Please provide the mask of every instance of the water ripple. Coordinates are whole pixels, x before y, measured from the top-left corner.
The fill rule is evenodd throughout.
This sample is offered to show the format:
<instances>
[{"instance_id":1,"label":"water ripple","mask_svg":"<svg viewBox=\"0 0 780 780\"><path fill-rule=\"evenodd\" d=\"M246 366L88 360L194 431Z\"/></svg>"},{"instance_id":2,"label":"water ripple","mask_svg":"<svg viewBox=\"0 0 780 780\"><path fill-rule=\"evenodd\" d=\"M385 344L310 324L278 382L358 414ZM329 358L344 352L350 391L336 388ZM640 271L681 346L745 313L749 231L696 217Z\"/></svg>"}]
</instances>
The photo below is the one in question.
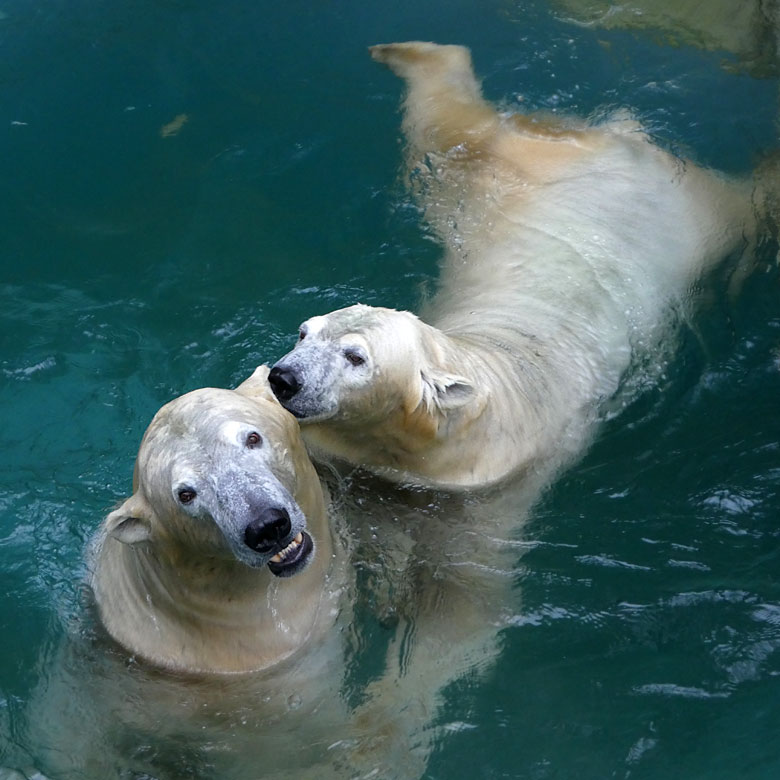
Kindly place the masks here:
<instances>
[{"instance_id":1,"label":"water ripple","mask_svg":"<svg viewBox=\"0 0 780 780\"><path fill-rule=\"evenodd\" d=\"M679 697L691 699L720 699L727 698L731 693L723 691L712 692L696 687L682 686L672 683L653 683L634 687L632 692L642 695L658 695L670 697Z\"/></svg>"},{"instance_id":2,"label":"water ripple","mask_svg":"<svg viewBox=\"0 0 780 780\"><path fill-rule=\"evenodd\" d=\"M594 565L611 568L619 568L643 571L652 571L651 567L619 560L606 555L584 555L580 556L575 556L575 560L586 565Z\"/></svg>"}]
</instances>

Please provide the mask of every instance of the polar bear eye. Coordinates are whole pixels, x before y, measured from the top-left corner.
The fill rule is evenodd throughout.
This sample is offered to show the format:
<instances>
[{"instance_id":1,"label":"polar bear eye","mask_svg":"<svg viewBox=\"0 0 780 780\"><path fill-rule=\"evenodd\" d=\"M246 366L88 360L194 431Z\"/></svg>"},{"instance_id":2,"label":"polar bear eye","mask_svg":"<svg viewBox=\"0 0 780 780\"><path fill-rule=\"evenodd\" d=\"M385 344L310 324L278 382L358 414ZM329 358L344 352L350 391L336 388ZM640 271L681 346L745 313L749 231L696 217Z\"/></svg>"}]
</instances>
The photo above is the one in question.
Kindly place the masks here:
<instances>
[{"instance_id":1,"label":"polar bear eye","mask_svg":"<svg viewBox=\"0 0 780 780\"><path fill-rule=\"evenodd\" d=\"M255 432L251 432L247 435L245 443L248 448L252 449L256 447L262 443L262 438L259 433Z\"/></svg>"},{"instance_id":2,"label":"polar bear eye","mask_svg":"<svg viewBox=\"0 0 780 780\"><path fill-rule=\"evenodd\" d=\"M197 494L196 491L190 488L182 488L177 493L179 501L183 504L188 504L192 502L195 498Z\"/></svg>"},{"instance_id":3,"label":"polar bear eye","mask_svg":"<svg viewBox=\"0 0 780 780\"><path fill-rule=\"evenodd\" d=\"M307 334L307 330L303 327L302 326L299 330L299 341L303 341L305 338Z\"/></svg>"},{"instance_id":4,"label":"polar bear eye","mask_svg":"<svg viewBox=\"0 0 780 780\"><path fill-rule=\"evenodd\" d=\"M362 365L366 362L365 358L356 350L352 349L348 349L344 351L344 356L351 365L356 367Z\"/></svg>"}]
</instances>

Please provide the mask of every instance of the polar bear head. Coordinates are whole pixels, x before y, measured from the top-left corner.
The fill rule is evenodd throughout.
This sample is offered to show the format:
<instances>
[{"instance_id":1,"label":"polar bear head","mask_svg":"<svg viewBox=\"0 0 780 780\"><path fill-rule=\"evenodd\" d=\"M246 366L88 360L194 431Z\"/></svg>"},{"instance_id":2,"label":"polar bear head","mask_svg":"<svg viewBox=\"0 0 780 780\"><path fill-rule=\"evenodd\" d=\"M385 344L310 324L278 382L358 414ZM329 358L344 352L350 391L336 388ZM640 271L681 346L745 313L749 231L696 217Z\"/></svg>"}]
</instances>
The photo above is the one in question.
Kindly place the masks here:
<instances>
[{"instance_id":1,"label":"polar bear head","mask_svg":"<svg viewBox=\"0 0 780 780\"><path fill-rule=\"evenodd\" d=\"M275 364L269 374L270 385L280 402L304 424L306 437L315 428L337 429L340 437L354 435L367 440L376 434L376 447L392 451L395 443L401 449L420 448L427 441L442 435L455 418L477 414L481 395L475 386L460 373L446 336L408 312L359 304L307 320L300 327L299 340L294 349ZM369 450L375 445L365 442Z\"/></svg>"},{"instance_id":2,"label":"polar bear head","mask_svg":"<svg viewBox=\"0 0 780 780\"><path fill-rule=\"evenodd\" d=\"M306 529L306 514L311 514L320 533L324 524L323 498L318 478L304 449L296 422L265 389L267 368L263 367L235 391L211 388L196 390L171 401L156 414L143 437L135 465L133 495L105 518L105 534L129 545L143 543L211 559L231 559L254 568L267 566L277 577L289 577L301 571L311 560L315 544Z\"/></svg>"}]
</instances>

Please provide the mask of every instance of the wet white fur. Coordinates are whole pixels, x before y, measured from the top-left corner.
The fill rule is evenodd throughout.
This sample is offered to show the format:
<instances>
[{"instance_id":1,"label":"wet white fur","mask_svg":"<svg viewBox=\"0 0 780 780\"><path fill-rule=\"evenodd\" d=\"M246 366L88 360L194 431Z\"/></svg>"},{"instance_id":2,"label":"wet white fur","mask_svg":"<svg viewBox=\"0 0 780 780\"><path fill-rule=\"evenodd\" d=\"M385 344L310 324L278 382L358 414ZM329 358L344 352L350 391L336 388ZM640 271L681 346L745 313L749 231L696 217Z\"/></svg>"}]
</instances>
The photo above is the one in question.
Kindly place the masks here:
<instances>
[{"instance_id":1,"label":"wet white fur","mask_svg":"<svg viewBox=\"0 0 780 780\"><path fill-rule=\"evenodd\" d=\"M106 518L94 549L92 584L101 618L109 633L130 652L157 666L193 673L239 673L270 668L317 640L333 625L333 600L337 597L341 548L333 540L322 487L300 439L298 425L267 390L267 367L262 367L236 390L201 389L177 398L158 411L145 434L136 463L133 495ZM247 517L251 519L252 500L287 508L292 522L291 536L306 528L317 548L311 563L300 572L283 580L272 575L267 566L268 558L247 547L243 539ZM196 498L184 507L175 496L181 487L196 488ZM262 446L249 450L242 442L251 430L263 436Z\"/></svg>"},{"instance_id":2,"label":"wet white fur","mask_svg":"<svg viewBox=\"0 0 780 780\"><path fill-rule=\"evenodd\" d=\"M492 483L546 458L580 452L600 403L614 394L633 357L656 349L672 307L683 305L697 279L730 255L737 255L754 239L755 227L750 182L731 180L676 157L653 144L637 124L621 116L594 126L572 118L503 115L483 99L466 48L416 42L372 47L372 55L407 81L403 126L408 142L408 167L425 215L445 247L439 291L419 315L365 306L352 307L304 322L305 338L278 363L299 372L304 388L285 405L302 418L305 441L318 456L340 458L398 480L438 486L473 487ZM361 344L366 360L357 368L344 361L345 348Z\"/></svg>"}]
</instances>

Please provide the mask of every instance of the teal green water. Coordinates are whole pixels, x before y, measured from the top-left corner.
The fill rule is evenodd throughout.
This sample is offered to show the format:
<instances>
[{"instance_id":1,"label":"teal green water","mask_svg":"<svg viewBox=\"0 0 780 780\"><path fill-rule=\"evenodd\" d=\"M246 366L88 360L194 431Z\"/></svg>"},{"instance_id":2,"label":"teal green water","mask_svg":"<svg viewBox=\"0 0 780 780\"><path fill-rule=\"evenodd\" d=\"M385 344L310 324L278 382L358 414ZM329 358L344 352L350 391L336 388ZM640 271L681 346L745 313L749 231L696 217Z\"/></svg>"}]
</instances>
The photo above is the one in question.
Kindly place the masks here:
<instances>
[{"instance_id":1,"label":"teal green water","mask_svg":"<svg viewBox=\"0 0 780 780\"><path fill-rule=\"evenodd\" d=\"M109 507L128 494L139 438L157 408L172 397L199 386L231 386L288 350L301 319L358 301L410 308L435 280L438 252L398 184L400 84L366 56L371 43L415 38L469 44L488 97L496 101L584 114L626 105L651 126L661 141L717 168L744 173L778 142L777 32L768 21L749 32L752 48L735 52L669 44L680 31L586 27L542 0L416 0L265 3L168 0L105 4L81 0L7 1L0 8L0 133L4 171L0 184L0 396L3 414L0 482L0 762L36 764L37 748L21 725L44 658L80 609L83 546ZM658 385L649 388L607 424L585 458L561 477L535 511L523 535L528 549L517 564L518 605L501 632L501 655L483 677L468 675L449 687L440 723L447 723L428 766L428 778L775 778L780 769L780 277L770 265L778 245L769 238L758 250L761 269L734 301L716 288ZM184 113L178 132L164 137L160 130Z\"/></svg>"}]
</instances>

